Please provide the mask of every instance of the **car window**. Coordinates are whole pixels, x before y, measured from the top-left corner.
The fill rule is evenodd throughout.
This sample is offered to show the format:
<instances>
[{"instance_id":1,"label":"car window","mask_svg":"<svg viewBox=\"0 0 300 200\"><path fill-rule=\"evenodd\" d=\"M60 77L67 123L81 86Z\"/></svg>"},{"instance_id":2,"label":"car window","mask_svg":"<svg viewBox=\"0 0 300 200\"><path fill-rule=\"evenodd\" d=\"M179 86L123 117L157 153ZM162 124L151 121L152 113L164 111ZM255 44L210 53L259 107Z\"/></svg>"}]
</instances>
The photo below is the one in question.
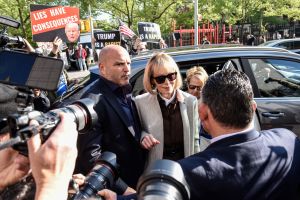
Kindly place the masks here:
<instances>
[{"instance_id":1,"label":"car window","mask_svg":"<svg viewBox=\"0 0 300 200\"><path fill-rule=\"evenodd\" d=\"M294 41L294 49L300 49L300 41Z\"/></svg>"},{"instance_id":2,"label":"car window","mask_svg":"<svg viewBox=\"0 0 300 200\"><path fill-rule=\"evenodd\" d=\"M219 70L221 70L225 63L229 60L231 60L228 58L226 59L219 59L199 60L189 60L182 62L177 62L178 65L180 70L183 81L182 89L183 91L187 91L186 76L186 71L191 68L195 66L201 66L205 69L208 74L209 75ZM144 70L142 70L136 74L130 81L132 86L133 86L133 90L132 92L133 96L136 96L145 92L143 85L143 82ZM233 62L234 67L236 67L234 63Z\"/></svg>"},{"instance_id":3,"label":"car window","mask_svg":"<svg viewBox=\"0 0 300 200\"><path fill-rule=\"evenodd\" d=\"M294 42L283 42L278 44L274 47L276 47L283 48L288 50L293 49L293 45L291 44Z\"/></svg>"},{"instance_id":4,"label":"car window","mask_svg":"<svg viewBox=\"0 0 300 200\"><path fill-rule=\"evenodd\" d=\"M258 86L260 93L262 97L300 97L300 63L292 61L275 59L249 59L249 62Z\"/></svg>"}]
</instances>

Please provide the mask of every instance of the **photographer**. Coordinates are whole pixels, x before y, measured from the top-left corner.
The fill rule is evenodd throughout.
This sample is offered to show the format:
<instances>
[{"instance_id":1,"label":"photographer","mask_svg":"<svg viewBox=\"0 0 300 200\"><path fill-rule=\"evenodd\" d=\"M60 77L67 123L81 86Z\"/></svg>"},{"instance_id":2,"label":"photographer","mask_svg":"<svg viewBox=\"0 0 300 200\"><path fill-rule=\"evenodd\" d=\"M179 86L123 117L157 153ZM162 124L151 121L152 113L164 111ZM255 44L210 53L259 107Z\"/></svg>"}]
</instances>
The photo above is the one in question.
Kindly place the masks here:
<instances>
[{"instance_id":1,"label":"photographer","mask_svg":"<svg viewBox=\"0 0 300 200\"><path fill-rule=\"evenodd\" d=\"M50 106L50 102L48 98L44 93L44 91L39 90L41 89L35 88L33 89L34 97L33 101L34 105L34 109L38 111L45 112L47 112L49 110Z\"/></svg>"},{"instance_id":2,"label":"photographer","mask_svg":"<svg viewBox=\"0 0 300 200\"><path fill-rule=\"evenodd\" d=\"M74 169L77 152L76 146L77 136L76 124L66 115L60 114L61 121L46 142L42 144L38 133L28 140L29 159L33 177L36 184L35 200L60 199L67 199L67 188ZM32 198L23 196L23 192L31 193L34 188L28 189L26 179L30 182L29 167L28 158L21 155L11 147L0 151L1 160L0 163L0 173L1 181L0 185L2 190L0 195L0 199L13 199L10 195L14 196L18 199L34 199ZM3 142L9 138L9 130L4 119L9 115L17 112L17 106L14 100L19 92L11 86L0 84L0 92L1 140ZM24 188L20 190L15 190L12 185L16 185L22 181L24 182L23 186ZM29 125L36 125L37 121L31 121ZM16 192L20 192L18 197Z\"/></svg>"}]
</instances>

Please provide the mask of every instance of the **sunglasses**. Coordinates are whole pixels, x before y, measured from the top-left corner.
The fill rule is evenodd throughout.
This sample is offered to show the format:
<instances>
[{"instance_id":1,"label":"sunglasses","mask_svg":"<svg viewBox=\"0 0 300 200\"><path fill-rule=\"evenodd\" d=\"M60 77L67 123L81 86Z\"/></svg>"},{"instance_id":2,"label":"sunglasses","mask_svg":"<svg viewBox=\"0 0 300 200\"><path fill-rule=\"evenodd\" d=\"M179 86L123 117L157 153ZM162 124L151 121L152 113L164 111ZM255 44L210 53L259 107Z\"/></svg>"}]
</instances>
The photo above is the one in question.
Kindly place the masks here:
<instances>
[{"instance_id":1,"label":"sunglasses","mask_svg":"<svg viewBox=\"0 0 300 200\"><path fill-rule=\"evenodd\" d=\"M174 81L177 77L177 72L172 72L174 73L169 73L169 74L156 77L153 77L153 78L156 82L157 84L161 84L165 82L166 78L170 81Z\"/></svg>"},{"instance_id":2,"label":"sunglasses","mask_svg":"<svg viewBox=\"0 0 300 200\"><path fill-rule=\"evenodd\" d=\"M202 90L202 86L189 85L188 88L192 90L195 90L197 87L197 91L201 91Z\"/></svg>"}]
</instances>

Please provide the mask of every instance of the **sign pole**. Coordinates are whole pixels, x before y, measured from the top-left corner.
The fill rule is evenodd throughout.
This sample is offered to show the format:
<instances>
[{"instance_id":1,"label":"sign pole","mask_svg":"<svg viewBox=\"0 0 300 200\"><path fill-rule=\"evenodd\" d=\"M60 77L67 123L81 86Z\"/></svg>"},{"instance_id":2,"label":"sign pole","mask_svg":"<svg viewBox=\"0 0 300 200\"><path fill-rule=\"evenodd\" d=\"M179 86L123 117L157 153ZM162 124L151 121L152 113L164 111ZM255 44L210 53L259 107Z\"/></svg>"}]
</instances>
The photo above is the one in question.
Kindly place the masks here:
<instances>
[{"instance_id":1,"label":"sign pole","mask_svg":"<svg viewBox=\"0 0 300 200\"><path fill-rule=\"evenodd\" d=\"M198 0L194 0L194 45L197 46L198 44Z\"/></svg>"},{"instance_id":2,"label":"sign pole","mask_svg":"<svg viewBox=\"0 0 300 200\"><path fill-rule=\"evenodd\" d=\"M89 3L89 16L90 24L91 42L92 53L94 56L95 46L94 41L93 37L94 38L93 34L94 32L93 21L91 11L91 7Z\"/></svg>"}]
</instances>

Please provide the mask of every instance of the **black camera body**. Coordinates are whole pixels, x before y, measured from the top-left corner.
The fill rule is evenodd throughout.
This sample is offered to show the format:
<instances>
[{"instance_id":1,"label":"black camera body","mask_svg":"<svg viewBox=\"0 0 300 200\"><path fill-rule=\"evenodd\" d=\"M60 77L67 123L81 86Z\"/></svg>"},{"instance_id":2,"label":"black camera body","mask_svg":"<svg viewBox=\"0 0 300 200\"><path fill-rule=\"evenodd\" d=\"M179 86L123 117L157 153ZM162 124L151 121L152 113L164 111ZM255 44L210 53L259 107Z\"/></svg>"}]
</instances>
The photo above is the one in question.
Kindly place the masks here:
<instances>
[{"instance_id":1,"label":"black camera body","mask_svg":"<svg viewBox=\"0 0 300 200\"><path fill-rule=\"evenodd\" d=\"M25 43L22 37L18 36L10 36L6 33L7 27L8 26L15 28L17 28L20 26L20 22L5 16L0 16L0 24L3 24L4 26L3 30L1 31L0 32L0 48L3 47L9 46L18 48L22 48L25 44Z\"/></svg>"},{"instance_id":2,"label":"black camera body","mask_svg":"<svg viewBox=\"0 0 300 200\"><path fill-rule=\"evenodd\" d=\"M46 141L51 134L55 129L57 125L60 121L59 112L67 113L70 117L71 116L74 122L76 123L78 131L84 132L92 127L96 123L97 119L97 115L93 108L94 104L93 100L86 98L85 99L81 99L65 107L52 110L46 113L44 113L37 111L33 111L22 113L16 113L8 116L7 121L10 131L10 137L14 139L18 138L17 143L13 144L13 148L21 153L21 154L26 155L28 154L28 150L26 142L29 138L36 134L40 134L42 142ZM29 122L33 119L36 120L39 124L37 127L33 126L29 126Z\"/></svg>"},{"instance_id":3,"label":"black camera body","mask_svg":"<svg viewBox=\"0 0 300 200\"><path fill-rule=\"evenodd\" d=\"M81 200L93 198L94 199L103 199L98 195L97 197L97 192L103 189L111 189L116 180L119 178L117 161L115 160L117 159L115 154L111 152L103 152L97 161L95 165L91 171L86 177L85 183L82 189L75 194L72 198L72 200Z\"/></svg>"}]
</instances>

